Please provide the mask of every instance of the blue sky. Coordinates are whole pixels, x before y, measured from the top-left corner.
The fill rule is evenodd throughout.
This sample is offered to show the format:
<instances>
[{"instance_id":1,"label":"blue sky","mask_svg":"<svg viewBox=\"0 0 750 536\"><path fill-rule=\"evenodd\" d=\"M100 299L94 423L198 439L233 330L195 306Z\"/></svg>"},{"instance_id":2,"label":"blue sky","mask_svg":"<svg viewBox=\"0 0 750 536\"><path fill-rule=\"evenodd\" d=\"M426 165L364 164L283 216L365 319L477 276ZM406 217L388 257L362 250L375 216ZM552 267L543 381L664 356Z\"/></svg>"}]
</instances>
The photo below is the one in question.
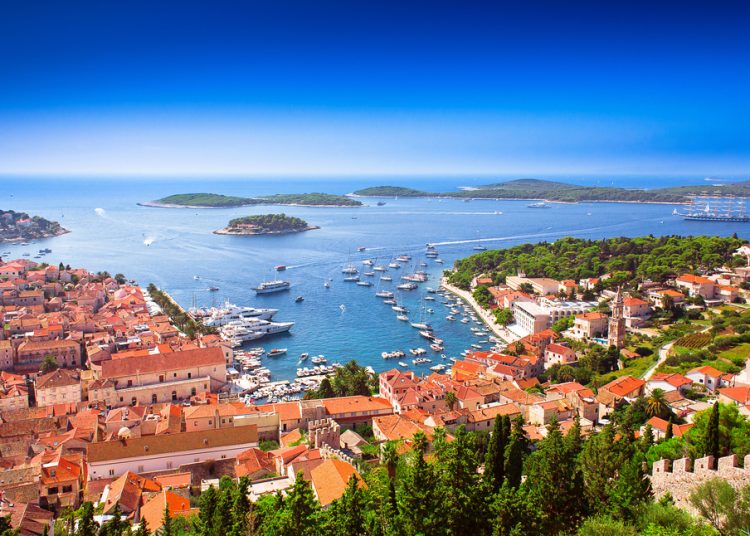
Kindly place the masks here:
<instances>
[{"instance_id":1,"label":"blue sky","mask_svg":"<svg viewBox=\"0 0 750 536\"><path fill-rule=\"evenodd\" d=\"M578 173L750 175L750 41L748 4L674 2L522 2L292 2L288 1L76 2L10 0L0 3L0 173L231 174L532 174Z\"/></svg>"}]
</instances>

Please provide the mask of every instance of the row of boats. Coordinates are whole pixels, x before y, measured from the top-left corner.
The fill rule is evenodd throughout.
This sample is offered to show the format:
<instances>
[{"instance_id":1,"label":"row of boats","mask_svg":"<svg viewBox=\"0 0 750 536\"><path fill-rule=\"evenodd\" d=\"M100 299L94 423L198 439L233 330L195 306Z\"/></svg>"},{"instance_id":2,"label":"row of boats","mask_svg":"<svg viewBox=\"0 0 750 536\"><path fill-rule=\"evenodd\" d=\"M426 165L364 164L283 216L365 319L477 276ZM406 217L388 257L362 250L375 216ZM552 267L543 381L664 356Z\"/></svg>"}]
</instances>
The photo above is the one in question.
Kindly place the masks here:
<instances>
[{"instance_id":1,"label":"row of boats","mask_svg":"<svg viewBox=\"0 0 750 536\"><path fill-rule=\"evenodd\" d=\"M192 308L189 312L192 317L207 326L218 328L220 336L227 341L235 348L246 342L257 340L267 336L287 332L294 326L295 322L275 322L271 320L279 310L270 308L259 308L239 306L226 302L222 306L206 308Z\"/></svg>"}]
</instances>

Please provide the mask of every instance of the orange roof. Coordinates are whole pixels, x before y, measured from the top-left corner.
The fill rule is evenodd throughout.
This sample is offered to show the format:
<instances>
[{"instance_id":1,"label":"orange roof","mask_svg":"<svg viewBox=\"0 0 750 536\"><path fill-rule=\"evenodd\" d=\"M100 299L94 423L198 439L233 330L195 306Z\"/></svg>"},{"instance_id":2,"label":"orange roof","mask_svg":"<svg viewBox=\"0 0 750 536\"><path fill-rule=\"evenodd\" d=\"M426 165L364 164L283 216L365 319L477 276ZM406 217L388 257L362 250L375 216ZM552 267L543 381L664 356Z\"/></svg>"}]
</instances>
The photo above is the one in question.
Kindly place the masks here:
<instances>
[{"instance_id":1,"label":"orange roof","mask_svg":"<svg viewBox=\"0 0 750 536\"><path fill-rule=\"evenodd\" d=\"M328 415L334 416L346 413L391 410L391 405L386 399L378 397L353 396L343 397L323 399L322 402Z\"/></svg>"},{"instance_id":2,"label":"orange roof","mask_svg":"<svg viewBox=\"0 0 750 536\"><path fill-rule=\"evenodd\" d=\"M680 276L676 279L677 281L692 284L715 284L712 280L707 278L690 274L685 274Z\"/></svg>"},{"instance_id":3,"label":"orange roof","mask_svg":"<svg viewBox=\"0 0 750 536\"><path fill-rule=\"evenodd\" d=\"M651 425L654 429L658 430L665 434L668 426L668 421L665 420L658 417L651 417L646 423L646 425ZM676 437L680 437L692 427L693 423L680 425L678 424L673 424L672 429L673 435Z\"/></svg>"},{"instance_id":4,"label":"orange roof","mask_svg":"<svg viewBox=\"0 0 750 536\"><path fill-rule=\"evenodd\" d=\"M588 312L586 313L579 314L574 317L577 319L581 319L590 321L593 320L597 320L607 318L606 314L599 312Z\"/></svg>"},{"instance_id":5,"label":"orange roof","mask_svg":"<svg viewBox=\"0 0 750 536\"><path fill-rule=\"evenodd\" d=\"M640 379L629 376L626 375L616 379L602 387L601 390L605 390L618 397L624 397L636 390L638 390L644 386L646 382Z\"/></svg>"},{"instance_id":6,"label":"orange roof","mask_svg":"<svg viewBox=\"0 0 750 536\"><path fill-rule=\"evenodd\" d=\"M417 431L422 431L427 435L428 439L432 438L433 432L432 428L420 422L415 421L403 415L389 415L374 418L373 423L380 431L387 440L394 440L411 439Z\"/></svg>"},{"instance_id":7,"label":"orange roof","mask_svg":"<svg viewBox=\"0 0 750 536\"><path fill-rule=\"evenodd\" d=\"M145 520L149 529L155 532L162 527L165 508L168 506L170 517L184 516L190 514L190 504L189 500L171 491L163 490L142 506L140 511L141 519Z\"/></svg>"},{"instance_id":8,"label":"orange roof","mask_svg":"<svg viewBox=\"0 0 750 536\"><path fill-rule=\"evenodd\" d=\"M256 448L251 448L237 455L236 477L240 477L247 476L251 478L264 476L275 471L274 457L272 453L263 451Z\"/></svg>"},{"instance_id":9,"label":"orange roof","mask_svg":"<svg viewBox=\"0 0 750 536\"><path fill-rule=\"evenodd\" d=\"M155 476L153 479L167 489L173 489L189 487L191 483L192 476L190 472L181 472L183 473L178 473Z\"/></svg>"},{"instance_id":10,"label":"orange roof","mask_svg":"<svg viewBox=\"0 0 750 536\"><path fill-rule=\"evenodd\" d=\"M479 409L469 412L469 421L472 422L494 420L496 416L514 416L522 414L520 410L515 404L509 403L507 404L502 404L486 408Z\"/></svg>"},{"instance_id":11,"label":"orange roof","mask_svg":"<svg viewBox=\"0 0 750 536\"><path fill-rule=\"evenodd\" d=\"M321 505L326 506L338 499L344 494L348 483L352 477L356 478L359 487L365 486L364 481L353 466L343 461L336 459L328 459L316 467L311 470L311 477L313 488Z\"/></svg>"},{"instance_id":12,"label":"orange roof","mask_svg":"<svg viewBox=\"0 0 750 536\"><path fill-rule=\"evenodd\" d=\"M686 374L698 373L707 376L714 378L719 378L725 374L713 367L708 365L698 367L691 370Z\"/></svg>"},{"instance_id":13,"label":"orange roof","mask_svg":"<svg viewBox=\"0 0 750 536\"><path fill-rule=\"evenodd\" d=\"M737 403L742 405L750 403L750 387L746 386L739 386L737 387L731 387L719 389L720 394L727 397L731 399Z\"/></svg>"},{"instance_id":14,"label":"orange roof","mask_svg":"<svg viewBox=\"0 0 750 536\"><path fill-rule=\"evenodd\" d=\"M285 447L292 446L292 443L296 443L300 442L303 438L300 428L296 428L288 433L280 437L281 446Z\"/></svg>"},{"instance_id":15,"label":"orange roof","mask_svg":"<svg viewBox=\"0 0 750 536\"><path fill-rule=\"evenodd\" d=\"M667 383L677 388L678 388L684 385L688 385L694 383L690 379L678 373L656 373L651 377L649 381L662 381Z\"/></svg>"},{"instance_id":16,"label":"orange roof","mask_svg":"<svg viewBox=\"0 0 750 536\"><path fill-rule=\"evenodd\" d=\"M633 297L628 297L623 300L623 304L626 306L647 305L649 304L645 301L641 299Z\"/></svg>"}]
</instances>

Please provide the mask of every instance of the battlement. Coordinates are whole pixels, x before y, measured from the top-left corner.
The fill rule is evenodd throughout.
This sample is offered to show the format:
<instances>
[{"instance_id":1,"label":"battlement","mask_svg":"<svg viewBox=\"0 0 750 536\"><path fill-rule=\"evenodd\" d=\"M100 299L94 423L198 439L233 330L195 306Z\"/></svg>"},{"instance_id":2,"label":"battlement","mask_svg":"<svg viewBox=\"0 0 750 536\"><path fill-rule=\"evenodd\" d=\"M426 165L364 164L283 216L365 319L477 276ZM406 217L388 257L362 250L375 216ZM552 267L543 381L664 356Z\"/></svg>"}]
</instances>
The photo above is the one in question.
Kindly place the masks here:
<instances>
[{"instance_id":1,"label":"battlement","mask_svg":"<svg viewBox=\"0 0 750 536\"><path fill-rule=\"evenodd\" d=\"M677 505L686 508L690 509L688 498L694 487L709 479L717 477L725 480L737 488L750 484L750 455L745 456L741 466L737 456L733 454L715 459L712 455L695 459L683 458L672 461L664 458L653 463L650 478L653 492L657 498L668 492L673 496Z\"/></svg>"},{"instance_id":2,"label":"battlement","mask_svg":"<svg viewBox=\"0 0 750 536\"><path fill-rule=\"evenodd\" d=\"M316 448L320 448L324 445L328 445L337 450L340 445L340 426L334 419L321 419L313 420L308 423L308 435L310 443Z\"/></svg>"}]
</instances>

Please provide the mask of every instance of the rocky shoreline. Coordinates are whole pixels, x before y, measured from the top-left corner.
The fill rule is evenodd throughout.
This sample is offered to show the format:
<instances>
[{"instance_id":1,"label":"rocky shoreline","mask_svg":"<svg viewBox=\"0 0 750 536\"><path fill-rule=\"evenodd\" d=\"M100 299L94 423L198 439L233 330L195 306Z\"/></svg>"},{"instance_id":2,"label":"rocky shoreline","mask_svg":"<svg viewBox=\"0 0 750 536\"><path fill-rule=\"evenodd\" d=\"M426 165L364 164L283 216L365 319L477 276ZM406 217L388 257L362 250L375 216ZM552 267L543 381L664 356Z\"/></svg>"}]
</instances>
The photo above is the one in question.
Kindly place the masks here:
<instances>
[{"instance_id":1,"label":"rocky shoreline","mask_svg":"<svg viewBox=\"0 0 750 536\"><path fill-rule=\"evenodd\" d=\"M276 235L293 234L313 230L320 229L320 226L309 226L302 229L292 229L280 231L267 231L259 230L255 231L246 229L238 229L234 230L228 227L213 231L213 234L233 236L253 236Z\"/></svg>"}]
</instances>

